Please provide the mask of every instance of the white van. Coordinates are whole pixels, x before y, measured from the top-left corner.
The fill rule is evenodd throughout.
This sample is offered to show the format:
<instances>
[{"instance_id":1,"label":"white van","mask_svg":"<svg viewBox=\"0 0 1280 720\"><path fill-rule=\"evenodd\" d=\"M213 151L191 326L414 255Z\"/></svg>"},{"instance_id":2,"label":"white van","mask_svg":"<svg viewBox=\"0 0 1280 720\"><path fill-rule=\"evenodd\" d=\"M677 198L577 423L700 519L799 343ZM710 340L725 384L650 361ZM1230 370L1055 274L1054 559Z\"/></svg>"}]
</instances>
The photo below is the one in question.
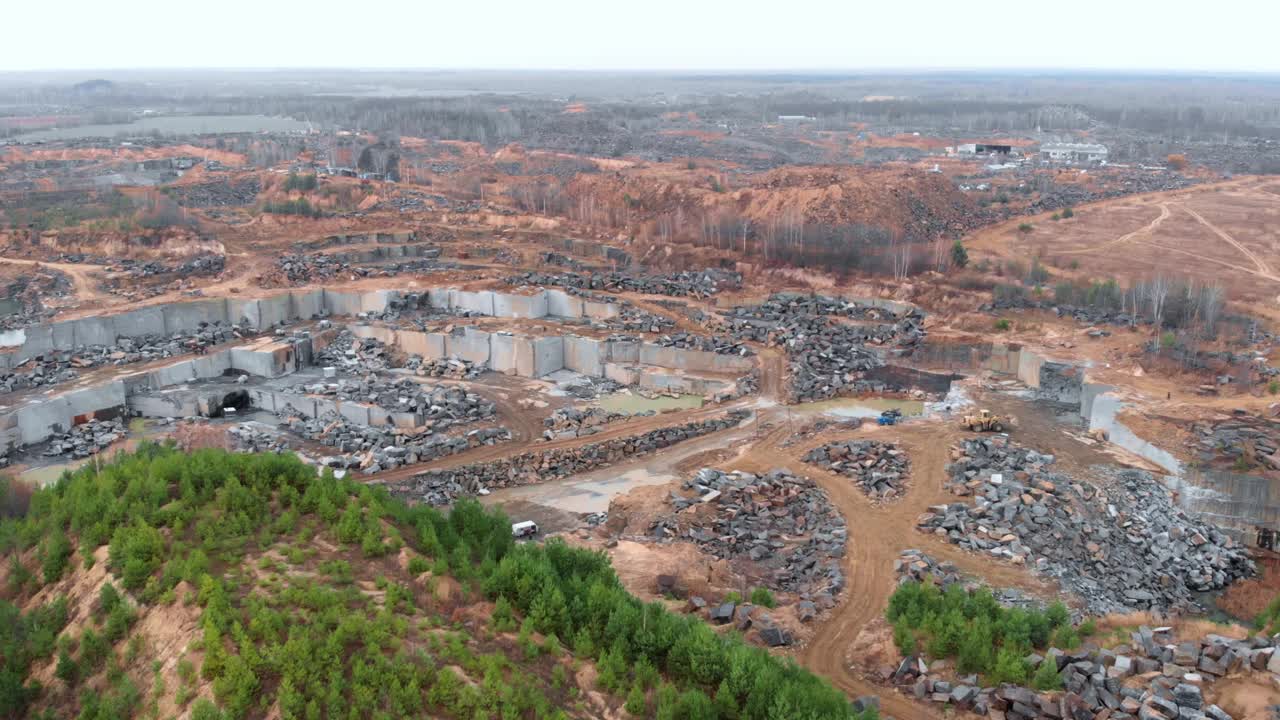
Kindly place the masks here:
<instances>
[{"instance_id":1,"label":"white van","mask_svg":"<svg viewBox=\"0 0 1280 720\"><path fill-rule=\"evenodd\" d=\"M521 538L532 537L538 533L538 526L532 521L523 521L512 524L512 535L516 538Z\"/></svg>"}]
</instances>

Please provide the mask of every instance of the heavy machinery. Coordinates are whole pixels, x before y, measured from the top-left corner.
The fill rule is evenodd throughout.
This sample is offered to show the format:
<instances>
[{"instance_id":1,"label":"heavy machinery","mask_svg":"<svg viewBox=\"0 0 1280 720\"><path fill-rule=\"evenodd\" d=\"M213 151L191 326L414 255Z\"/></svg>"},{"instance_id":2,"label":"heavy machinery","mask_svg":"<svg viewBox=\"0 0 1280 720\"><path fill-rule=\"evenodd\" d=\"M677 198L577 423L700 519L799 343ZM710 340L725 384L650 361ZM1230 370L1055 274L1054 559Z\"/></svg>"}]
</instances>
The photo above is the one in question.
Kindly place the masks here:
<instances>
[{"instance_id":1,"label":"heavy machinery","mask_svg":"<svg viewBox=\"0 0 1280 720\"><path fill-rule=\"evenodd\" d=\"M901 410L895 408L883 411L877 419L878 425L885 426L891 426L896 425L901 418Z\"/></svg>"},{"instance_id":2,"label":"heavy machinery","mask_svg":"<svg viewBox=\"0 0 1280 720\"><path fill-rule=\"evenodd\" d=\"M1010 418L1006 418L992 414L988 409L980 409L976 415L966 415L962 417L961 426L969 430L977 432L1003 432L1007 426L1011 425Z\"/></svg>"}]
</instances>

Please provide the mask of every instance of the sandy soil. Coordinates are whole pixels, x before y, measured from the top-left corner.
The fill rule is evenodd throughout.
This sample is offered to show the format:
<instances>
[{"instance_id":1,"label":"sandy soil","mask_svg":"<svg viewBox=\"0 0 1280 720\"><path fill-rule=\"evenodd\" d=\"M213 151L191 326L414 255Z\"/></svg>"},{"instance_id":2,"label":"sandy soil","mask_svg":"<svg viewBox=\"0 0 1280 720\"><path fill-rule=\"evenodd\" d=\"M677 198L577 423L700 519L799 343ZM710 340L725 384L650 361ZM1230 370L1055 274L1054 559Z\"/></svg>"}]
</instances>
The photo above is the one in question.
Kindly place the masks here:
<instances>
[{"instance_id":1,"label":"sandy soil","mask_svg":"<svg viewBox=\"0 0 1280 720\"><path fill-rule=\"evenodd\" d=\"M1255 303L1276 317L1280 278L1275 269L1280 263L1280 245L1274 240L1280 228L1280 207L1270 189L1274 182L1265 178L1246 177L1173 192L1136 195L1077 207L1073 218L1053 222L1047 214L1014 220L980 230L964 240L974 258L1017 259L1025 263L1039 256L1060 275L1085 279L1113 277L1126 285L1160 273L1175 277L1189 276L1201 282L1218 282L1230 288L1233 299ZM1030 233L1019 232L1018 226L1025 222L1034 226Z\"/></svg>"}]
</instances>

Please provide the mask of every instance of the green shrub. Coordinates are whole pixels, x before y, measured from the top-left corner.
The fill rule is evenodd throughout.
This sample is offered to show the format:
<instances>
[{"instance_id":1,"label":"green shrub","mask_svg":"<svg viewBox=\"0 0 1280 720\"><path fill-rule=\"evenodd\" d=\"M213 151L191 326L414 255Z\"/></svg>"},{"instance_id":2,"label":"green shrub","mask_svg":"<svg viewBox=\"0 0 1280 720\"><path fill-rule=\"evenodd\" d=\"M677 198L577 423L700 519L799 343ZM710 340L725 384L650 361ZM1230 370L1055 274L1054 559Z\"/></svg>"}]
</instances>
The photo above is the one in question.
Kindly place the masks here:
<instances>
[{"instance_id":1,"label":"green shrub","mask_svg":"<svg viewBox=\"0 0 1280 720\"><path fill-rule=\"evenodd\" d=\"M1022 685L1027 684L1027 670L1025 660L1016 652L1007 648L1002 648L997 654L995 665L988 677L988 683L992 685L1007 683Z\"/></svg>"},{"instance_id":2,"label":"green shrub","mask_svg":"<svg viewBox=\"0 0 1280 720\"><path fill-rule=\"evenodd\" d=\"M994 321L994 328L999 331L1008 331L1011 327L1011 322L1007 319L1001 318Z\"/></svg>"},{"instance_id":3,"label":"green shrub","mask_svg":"<svg viewBox=\"0 0 1280 720\"><path fill-rule=\"evenodd\" d=\"M776 606L776 601L770 590L764 587L756 587L751 591L750 600L752 604L761 606L772 609Z\"/></svg>"},{"instance_id":4,"label":"green shrub","mask_svg":"<svg viewBox=\"0 0 1280 720\"><path fill-rule=\"evenodd\" d=\"M1062 210L1062 218L1067 219L1074 217L1075 213L1071 207L1067 207Z\"/></svg>"},{"instance_id":5,"label":"green shrub","mask_svg":"<svg viewBox=\"0 0 1280 720\"><path fill-rule=\"evenodd\" d=\"M122 603L122 599L119 593L111 582L107 582L102 585L99 592L98 609L98 618L109 615Z\"/></svg>"},{"instance_id":6,"label":"green shrub","mask_svg":"<svg viewBox=\"0 0 1280 720\"><path fill-rule=\"evenodd\" d=\"M1058 690L1063 687L1063 683L1061 675L1057 668L1057 664L1055 659L1051 657L1046 657L1037 669L1032 678L1032 686L1036 689L1042 691L1049 691Z\"/></svg>"},{"instance_id":7,"label":"green shrub","mask_svg":"<svg viewBox=\"0 0 1280 720\"><path fill-rule=\"evenodd\" d=\"M645 716L647 712L647 703L644 691L640 684L636 683L632 687L627 697L624 708L627 712L634 716L639 717Z\"/></svg>"},{"instance_id":8,"label":"green shrub","mask_svg":"<svg viewBox=\"0 0 1280 720\"><path fill-rule=\"evenodd\" d=\"M923 641L928 656L934 658L955 658L958 672L983 674L991 682L1026 682L1028 668L1023 658L1034 650L1048 648L1054 623L1060 623L1055 645L1066 649L1060 642L1071 641L1072 630L1065 607L1055 603L1044 611L1001 607L989 590L983 588L967 592L955 584L943 592L933 585L910 582L902 585L891 595L885 617L893 624L895 644L904 655L916 654L918 641Z\"/></svg>"},{"instance_id":9,"label":"green shrub","mask_svg":"<svg viewBox=\"0 0 1280 720\"><path fill-rule=\"evenodd\" d=\"M301 175L291 172L286 181L284 188L287 191L308 191L315 190L318 184L318 180L316 174L305 174Z\"/></svg>"},{"instance_id":10,"label":"green shrub","mask_svg":"<svg viewBox=\"0 0 1280 720\"><path fill-rule=\"evenodd\" d=\"M1027 234L1033 231L1033 225L1029 223L1019 223L1017 230L1023 234Z\"/></svg>"},{"instance_id":11,"label":"green shrub","mask_svg":"<svg viewBox=\"0 0 1280 720\"><path fill-rule=\"evenodd\" d=\"M54 582L61 578L66 569L73 550L70 542L64 533L58 532L48 539L43 547L42 558L42 567L43 577L46 584Z\"/></svg>"}]
</instances>

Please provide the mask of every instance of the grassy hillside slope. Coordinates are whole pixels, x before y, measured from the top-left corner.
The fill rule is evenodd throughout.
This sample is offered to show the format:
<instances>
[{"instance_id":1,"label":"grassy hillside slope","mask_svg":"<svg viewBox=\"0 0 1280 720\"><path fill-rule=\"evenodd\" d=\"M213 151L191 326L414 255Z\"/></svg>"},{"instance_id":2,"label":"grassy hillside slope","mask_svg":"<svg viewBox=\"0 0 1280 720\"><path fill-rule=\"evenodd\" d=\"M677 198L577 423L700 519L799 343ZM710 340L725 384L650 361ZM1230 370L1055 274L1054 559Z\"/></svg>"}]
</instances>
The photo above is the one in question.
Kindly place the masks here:
<instances>
[{"instance_id":1,"label":"grassy hillside slope","mask_svg":"<svg viewBox=\"0 0 1280 720\"><path fill-rule=\"evenodd\" d=\"M317 473L291 456L231 454L210 449L189 454L150 444L99 469L87 466L35 495L25 518L0 522L0 717L119 718L481 718L657 717L671 720L860 718L843 695L808 672L656 603L645 605L623 590L605 556L554 541L516 545L507 518L465 501L446 516L429 507L410 507L375 488Z\"/></svg>"}]
</instances>

